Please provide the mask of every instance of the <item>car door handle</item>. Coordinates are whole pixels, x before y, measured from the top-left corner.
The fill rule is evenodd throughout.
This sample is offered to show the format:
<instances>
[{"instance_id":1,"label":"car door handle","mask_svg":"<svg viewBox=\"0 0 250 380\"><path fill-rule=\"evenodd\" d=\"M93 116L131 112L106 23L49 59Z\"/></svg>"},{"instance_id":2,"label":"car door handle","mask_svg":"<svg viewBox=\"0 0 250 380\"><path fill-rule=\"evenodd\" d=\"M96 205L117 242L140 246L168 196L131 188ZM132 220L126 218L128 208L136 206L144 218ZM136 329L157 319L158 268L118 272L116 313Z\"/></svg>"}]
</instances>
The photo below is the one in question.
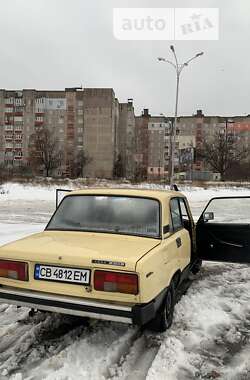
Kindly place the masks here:
<instances>
[{"instance_id":1,"label":"car door handle","mask_svg":"<svg viewBox=\"0 0 250 380\"><path fill-rule=\"evenodd\" d=\"M177 249L178 248L182 245L182 243L181 239L179 236L176 240Z\"/></svg>"}]
</instances>

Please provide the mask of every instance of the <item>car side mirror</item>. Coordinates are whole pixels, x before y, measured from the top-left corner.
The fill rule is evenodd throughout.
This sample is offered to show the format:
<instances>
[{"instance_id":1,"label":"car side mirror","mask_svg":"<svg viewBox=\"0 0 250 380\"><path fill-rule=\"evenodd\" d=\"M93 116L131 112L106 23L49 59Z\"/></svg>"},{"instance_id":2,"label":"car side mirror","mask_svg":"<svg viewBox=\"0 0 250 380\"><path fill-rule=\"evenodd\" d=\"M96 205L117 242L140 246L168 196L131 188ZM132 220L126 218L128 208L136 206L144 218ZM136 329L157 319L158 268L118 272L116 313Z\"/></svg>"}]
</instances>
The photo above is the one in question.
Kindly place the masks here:
<instances>
[{"instance_id":1,"label":"car side mirror","mask_svg":"<svg viewBox=\"0 0 250 380\"><path fill-rule=\"evenodd\" d=\"M212 212L204 212L203 215L203 220L204 222L208 222L210 220L214 220L214 213Z\"/></svg>"}]
</instances>

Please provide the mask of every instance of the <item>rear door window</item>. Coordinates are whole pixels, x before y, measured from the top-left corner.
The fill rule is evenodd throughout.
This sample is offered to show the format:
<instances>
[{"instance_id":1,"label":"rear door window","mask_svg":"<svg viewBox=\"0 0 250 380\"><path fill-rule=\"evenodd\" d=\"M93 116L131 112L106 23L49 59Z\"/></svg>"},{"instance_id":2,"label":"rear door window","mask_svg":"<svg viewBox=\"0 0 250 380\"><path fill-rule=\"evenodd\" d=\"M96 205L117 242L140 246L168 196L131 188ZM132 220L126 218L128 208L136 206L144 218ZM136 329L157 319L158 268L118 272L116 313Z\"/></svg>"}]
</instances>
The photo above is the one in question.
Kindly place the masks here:
<instances>
[{"instance_id":1,"label":"rear door window","mask_svg":"<svg viewBox=\"0 0 250 380\"><path fill-rule=\"evenodd\" d=\"M179 205L179 201L178 198L172 198L170 202L170 209L172 224L173 231L176 231L182 228L183 226L181 213Z\"/></svg>"}]
</instances>

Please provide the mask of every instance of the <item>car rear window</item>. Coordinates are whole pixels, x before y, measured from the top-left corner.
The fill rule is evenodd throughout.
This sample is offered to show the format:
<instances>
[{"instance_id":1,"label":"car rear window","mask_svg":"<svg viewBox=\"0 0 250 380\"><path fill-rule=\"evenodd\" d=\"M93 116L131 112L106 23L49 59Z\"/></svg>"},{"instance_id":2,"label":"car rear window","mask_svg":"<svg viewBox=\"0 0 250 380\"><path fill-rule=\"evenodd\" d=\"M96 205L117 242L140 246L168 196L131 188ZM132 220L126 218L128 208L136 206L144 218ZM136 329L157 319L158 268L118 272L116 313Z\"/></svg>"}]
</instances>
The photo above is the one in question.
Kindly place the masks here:
<instances>
[{"instance_id":1,"label":"car rear window","mask_svg":"<svg viewBox=\"0 0 250 380\"><path fill-rule=\"evenodd\" d=\"M110 233L134 235L157 238L160 238L160 205L158 201L153 199L138 197L92 195L72 195L64 198L48 225L46 230L64 230L87 231Z\"/></svg>"}]
</instances>

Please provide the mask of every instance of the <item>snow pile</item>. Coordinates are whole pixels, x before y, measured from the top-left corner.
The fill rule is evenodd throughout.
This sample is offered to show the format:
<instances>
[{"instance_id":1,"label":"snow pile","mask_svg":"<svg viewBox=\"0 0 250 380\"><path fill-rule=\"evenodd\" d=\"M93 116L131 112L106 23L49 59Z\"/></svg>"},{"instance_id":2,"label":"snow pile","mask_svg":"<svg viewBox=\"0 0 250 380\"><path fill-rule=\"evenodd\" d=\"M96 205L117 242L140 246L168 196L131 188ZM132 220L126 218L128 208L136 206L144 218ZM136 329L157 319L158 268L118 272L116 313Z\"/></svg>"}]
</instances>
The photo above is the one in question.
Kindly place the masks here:
<instances>
[{"instance_id":1,"label":"snow pile","mask_svg":"<svg viewBox=\"0 0 250 380\"><path fill-rule=\"evenodd\" d=\"M55 200L55 192L56 186L37 186L27 185L16 183L7 183L1 186L2 192L0 195L0 201L21 200L34 201L38 201L40 200L45 201L50 201Z\"/></svg>"},{"instance_id":2,"label":"snow pile","mask_svg":"<svg viewBox=\"0 0 250 380\"><path fill-rule=\"evenodd\" d=\"M207 264L186 294L176 306L173 327L164 335L160 349L148 373L147 380L164 379L172 380L181 379L192 379L196 378L207 379L218 377L225 380L235 380L239 374L247 371L250 379L250 363L245 361L245 354L241 354L241 358L235 359L242 349L250 351L249 337L250 315L250 295L249 291L250 275L250 268L242 265L224 264Z\"/></svg>"},{"instance_id":3,"label":"snow pile","mask_svg":"<svg viewBox=\"0 0 250 380\"><path fill-rule=\"evenodd\" d=\"M10 182L1 186L0 191L0 202L3 200L18 200L35 201L39 200L46 201L55 201L55 193L57 188L74 189L87 187L87 185L82 184L79 186L73 181L68 180L68 185L37 185L14 183ZM213 197L220 196L231 196L240 194L244 195L250 194L250 189L235 187L231 188L227 187L211 187L205 188L180 185L179 188L186 196L196 202L204 202ZM129 188L134 188L158 190L168 190L170 186L166 185L149 183L136 184L132 185L129 183L115 183L102 181L90 186L93 187L97 186L100 187Z\"/></svg>"}]
</instances>

